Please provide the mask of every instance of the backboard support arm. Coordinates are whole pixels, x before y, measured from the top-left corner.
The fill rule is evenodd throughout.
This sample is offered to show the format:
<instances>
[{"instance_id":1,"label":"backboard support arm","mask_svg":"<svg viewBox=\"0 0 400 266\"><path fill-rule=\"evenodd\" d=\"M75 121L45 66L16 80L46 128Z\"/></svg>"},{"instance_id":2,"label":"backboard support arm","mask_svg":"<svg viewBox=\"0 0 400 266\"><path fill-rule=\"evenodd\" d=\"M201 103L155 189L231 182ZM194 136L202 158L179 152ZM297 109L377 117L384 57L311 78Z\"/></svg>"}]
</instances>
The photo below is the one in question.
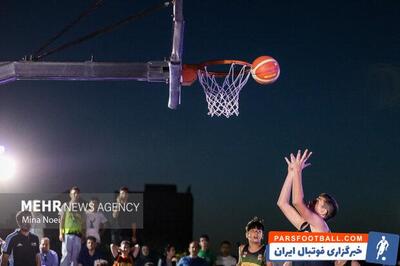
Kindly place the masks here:
<instances>
[{"instance_id":1,"label":"backboard support arm","mask_svg":"<svg viewBox=\"0 0 400 266\"><path fill-rule=\"evenodd\" d=\"M173 0L173 37L172 50L169 65L169 96L168 107L171 109L177 109L181 102L181 94L182 72L182 63L184 31L183 5L183 0Z\"/></svg>"},{"instance_id":2,"label":"backboard support arm","mask_svg":"<svg viewBox=\"0 0 400 266\"><path fill-rule=\"evenodd\" d=\"M165 82L169 79L168 62L164 61L158 61L143 63L123 63L101 62L94 62L90 61L84 62L45 62L23 61L15 62L0 62L0 84L6 83L17 80L79 80L83 81L100 80L131 80L153 82Z\"/></svg>"},{"instance_id":3,"label":"backboard support arm","mask_svg":"<svg viewBox=\"0 0 400 266\"><path fill-rule=\"evenodd\" d=\"M131 80L153 82L165 82L169 83L169 94L168 107L171 109L177 109L181 102L182 70L183 41L184 35L183 0L173 0L173 32L172 49L169 61L153 61L145 63L96 62L91 61L81 62L48 62L26 61L18 61L0 62L0 84L11 82L17 80L79 80L83 81L88 80Z\"/></svg>"}]
</instances>

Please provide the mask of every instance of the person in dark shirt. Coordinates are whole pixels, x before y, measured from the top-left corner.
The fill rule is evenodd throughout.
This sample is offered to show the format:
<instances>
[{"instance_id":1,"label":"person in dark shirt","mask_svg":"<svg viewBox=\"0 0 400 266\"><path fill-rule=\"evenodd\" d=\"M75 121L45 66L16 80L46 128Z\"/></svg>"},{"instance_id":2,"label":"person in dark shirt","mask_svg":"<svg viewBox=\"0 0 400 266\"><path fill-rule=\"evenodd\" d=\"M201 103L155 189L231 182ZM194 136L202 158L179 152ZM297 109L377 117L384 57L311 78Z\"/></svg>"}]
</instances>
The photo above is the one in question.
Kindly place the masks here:
<instances>
[{"instance_id":1,"label":"person in dark shirt","mask_svg":"<svg viewBox=\"0 0 400 266\"><path fill-rule=\"evenodd\" d=\"M120 242L125 240L130 242L132 247L139 242L136 237L136 223L133 222L132 213L122 210L115 209L112 214L113 220L112 218L112 223L114 227L112 231L111 237L112 242L117 246ZM122 187L119 189L119 193L116 199L116 204L125 204L129 202L129 191L127 187Z\"/></svg>"},{"instance_id":2,"label":"person in dark shirt","mask_svg":"<svg viewBox=\"0 0 400 266\"><path fill-rule=\"evenodd\" d=\"M176 254L176 250L174 245L168 244L165 248L163 256L158 260L158 262L157 266L176 266L177 261Z\"/></svg>"},{"instance_id":3,"label":"person in dark shirt","mask_svg":"<svg viewBox=\"0 0 400 266\"><path fill-rule=\"evenodd\" d=\"M78 259L78 266L93 266L96 260L100 260L105 258L104 257L100 251L97 248L96 238L93 236L88 236L86 242L86 247L83 247L80 252Z\"/></svg>"},{"instance_id":4,"label":"person in dark shirt","mask_svg":"<svg viewBox=\"0 0 400 266\"><path fill-rule=\"evenodd\" d=\"M39 240L38 236L29 232L31 226L30 221L32 220L32 216L31 212L27 211L21 211L16 214L16 218L17 224L19 228L12 233L7 236L5 243L3 247L3 252L1 262L1 266L8 266L9 255L13 255L14 262L13 266L40 266L40 261Z\"/></svg>"},{"instance_id":5,"label":"person in dark shirt","mask_svg":"<svg viewBox=\"0 0 400 266\"><path fill-rule=\"evenodd\" d=\"M257 217L252 218L247 224L245 228L245 233L248 243L244 245L239 246L239 257L238 266L265 266L272 265L268 262L267 262L264 254L266 249L266 247L262 242L263 237L264 233L264 229L263 220Z\"/></svg>"}]
</instances>

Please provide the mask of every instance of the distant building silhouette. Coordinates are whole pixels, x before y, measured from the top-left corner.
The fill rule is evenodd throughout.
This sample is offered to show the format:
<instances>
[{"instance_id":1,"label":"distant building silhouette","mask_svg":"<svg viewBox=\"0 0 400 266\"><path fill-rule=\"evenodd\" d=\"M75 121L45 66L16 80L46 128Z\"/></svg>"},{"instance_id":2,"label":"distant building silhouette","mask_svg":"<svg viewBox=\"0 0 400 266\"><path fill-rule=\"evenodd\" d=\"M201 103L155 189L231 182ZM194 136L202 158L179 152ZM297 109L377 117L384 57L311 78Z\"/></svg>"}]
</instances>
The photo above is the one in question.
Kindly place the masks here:
<instances>
[{"instance_id":1,"label":"distant building silhouette","mask_svg":"<svg viewBox=\"0 0 400 266\"><path fill-rule=\"evenodd\" d=\"M178 250L186 250L187 244L193 239L193 198L189 187L186 192L182 193L177 192L177 185L152 185L146 184L143 194L144 204L144 214L143 229L138 232L139 241L143 241L148 244L152 248L163 248L168 243L174 244Z\"/></svg>"},{"instance_id":2,"label":"distant building silhouette","mask_svg":"<svg viewBox=\"0 0 400 266\"><path fill-rule=\"evenodd\" d=\"M190 186L183 192L177 192L177 185L150 184L146 184L144 191L130 191L133 193L143 193L144 206L143 210L144 214L143 229L137 230L137 237L140 244L146 243L152 249L161 252L167 243L171 243L180 251L186 251L188 243L193 239L193 198ZM57 228L44 228L44 235L50 238L52 247L61 256L61 243L58 239L59 231ZM4 238L16 228L15 216L11 215L0 227L0 237ZM102 243L107 245L111 243L110 232L108 228L102 237ZM68 190L53 199L58 199L64 202L68 201ZM44 211L43 215L50 215Z\"/></svg>"}]
</instances>

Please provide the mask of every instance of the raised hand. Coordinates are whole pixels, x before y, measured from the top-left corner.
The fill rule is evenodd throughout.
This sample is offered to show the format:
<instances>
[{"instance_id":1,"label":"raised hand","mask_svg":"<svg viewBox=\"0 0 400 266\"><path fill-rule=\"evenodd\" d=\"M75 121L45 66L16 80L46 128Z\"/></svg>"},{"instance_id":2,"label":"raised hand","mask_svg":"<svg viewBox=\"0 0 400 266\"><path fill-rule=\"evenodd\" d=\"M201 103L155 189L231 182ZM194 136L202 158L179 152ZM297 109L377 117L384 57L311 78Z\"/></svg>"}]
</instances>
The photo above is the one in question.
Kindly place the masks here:
<instances>
[{"instance_id":1,"label":"raised hand","mask_svg":"<svg viewBox=\"0 0 400 266\"><path fill-rule=\"evenodd\" d=\"M301 150L298 150L297 154L295 157L293 153L290 154L290 161L286 156L285 158L286 163L287 161L288 167L288 172L293 171L301 171L305 168L311 165L310 163L307 163L307 161L310 157L312 154L312 152L309 152L307 148L302 155Z\"/></svg>"}]
</instances>

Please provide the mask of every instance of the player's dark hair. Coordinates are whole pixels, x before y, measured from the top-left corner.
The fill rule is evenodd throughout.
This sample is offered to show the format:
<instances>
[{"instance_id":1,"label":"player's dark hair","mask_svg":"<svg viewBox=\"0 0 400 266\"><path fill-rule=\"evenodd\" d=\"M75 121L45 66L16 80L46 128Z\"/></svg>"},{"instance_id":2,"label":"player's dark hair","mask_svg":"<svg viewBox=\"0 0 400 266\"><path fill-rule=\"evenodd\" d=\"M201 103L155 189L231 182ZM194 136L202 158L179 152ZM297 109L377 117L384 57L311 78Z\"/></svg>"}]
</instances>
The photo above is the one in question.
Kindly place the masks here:
<instances>
[{"instance_id":1,"label":"player's dark hair","mask_svg":"<svg viewBox=\"0 0 400 266\"><path fill-rule=\"evenodd\" d=\"M164 249L164 254L166 257L167 253L168 252L173 248L175 248L175 246L171 244L167 244Z\"/></svg>"},{"instance_id":2,"label":"player's dark hair","mask_svg":"<svg viewBox=\"0 0 400 266\"><path fill-rule=\"evenodd\" d=\"M257 218L259 217L254 217L254 218L250 220L247 224L245 228L246 232L248 232L250 230L255 228L264 231L263 219Z\"/></svg>"},{"instance_id":3,"label":"player's dark hair","mask_svg":"<svg viewBox=\"0 0 400 266\"><path fill-rule=\"evenodd\" d=\"M95 244L97 241L97 239L93 236L88 236L86 240L90 240L94 242Z\"/></svg>"},{"instance_id":4,"label":"player's dark hair","mask_svg":"<svg viewBox=\"0 0 400 266\"><path fill-rule=\"evenodd\" d=\"M328 213L327 216L323 219L326 220L326 221L334 217L337 213L339 209L339 206L336 200L330 195L326 193L322 193L318 196L321 197L323 197L325 200L325 204L328 210Z\"/></svg>"},{"instance_id":5,"label":"player's dark hair","mask_svg":"<svg viewBox=\"0 0 400 266\"><path fill-rule=\"evenodd\" d=\"M220 243L220 247L223 245L227 245L231 246L231 243L229 241L225 240Z\"/></svg>"},{"instance_id":6,"label":"player's dark hair","mask_svg":"<svg viewBox=\"0 0 400 266\"><path fill-rule=\"evenodd\" d=\"M190 247L190 244L195 244L198 248L199 246L199 242L196 240L192 240L189 244Z\"/></svg>"},{"instance_id":7,"label":"player's dark hair","mask_svg":"<svg viewBox=\"0 0 400 266\"><path fill-rule=\"evenodd\" d=\"M208 243L210 240L209 236L207 234L203 234L201 235L200 235L199 239L203 238L207 240Z\"/></svg>"}]
</instances>

